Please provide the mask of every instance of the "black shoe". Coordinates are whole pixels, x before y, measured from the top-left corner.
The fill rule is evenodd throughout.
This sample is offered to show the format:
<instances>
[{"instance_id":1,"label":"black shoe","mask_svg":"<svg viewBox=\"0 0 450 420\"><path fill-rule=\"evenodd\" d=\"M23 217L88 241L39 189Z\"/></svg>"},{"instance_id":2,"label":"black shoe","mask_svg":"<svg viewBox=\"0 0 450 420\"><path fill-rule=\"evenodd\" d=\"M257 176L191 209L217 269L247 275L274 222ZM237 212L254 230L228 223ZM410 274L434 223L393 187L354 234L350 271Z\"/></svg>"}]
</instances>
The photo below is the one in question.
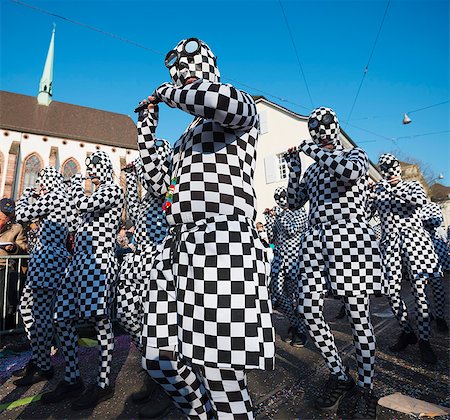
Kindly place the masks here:
<instances>
[{"instance_id":1,"label":"black shoe","mask_svg":"<svg viewBox=\"0 0 450 420\"><path fill-rule=\"evenodd\" d=\"M437 358L431 347L429 341L426 341L421 339L420 341L419 339L419 348L422 360L426 363L428 363L433 364L437 362Z\"/></svg>"},{"instance_id":2,"label":"black shoe","mask_svg":"<svg viewBox=\"0 0 450 420\"><path fill-rule=\"evenodd\" d=\"M335 319L343 319L346 315L345 305L342 305L340 309L338 314L335 317Z\"/></svg>"},{"instance_id":3,"label":"black shoe","mask_svg":"<svg viewBox=\"0 0 450 420\"><path fill-rule=\"evenodd\" d=\"M80 410L94 407L100 402L108 400L114 396L114 387L110 385L106 385L104 389L96 384L91 384L86 390L79 398L72 402L71 407L72 410Z\"/></svg>"},{"instance_id":4,"label":"black shoe","mask_svg":"<svg viewBox=\"0 0 450 420\"><path fill-rule=\"evenodd\" d=\"M418 341L417 336L413 333L415 332L411 332L405 333L407 332L402 331L395 344L389 347L390 350L394 352L398 352L403 350L410 344L416 344Z\"/></svg>"},{"instance_id":5,"label":"black shoe","mask_svg":"<svg viewBox=\"0 0 450 420\"><path fill-rule=\"evenodd\" d=\"M19 387L22 386L30 386L37 383L50 380L54 375L54 370L52 366L50 369L46 370L37 369L32 372L27 374L21 378L14 381L13 384Z\"/></svg>"},{"instance_id":6,"label":"black shoe","mask_svg":"<svg viewBox=\"0 0 450 420\"><path fill-rule=\"evenodd\" d=\"M70 384L64 381L59 382L56 388L52 391L43 394L40 400L43 404L56 403L64 400L70 398L78 396L83 393L84 388L84 384L80 377L74 384Z\"/></svg>"},{"instance_id":7,"label":"black shoe","mask_svg":"<svg viewBox=\"0 0 450 420\"><path fill-rule=\"evenodd\" d=\"M134 404L142 404L148 402L153 396L157 388L157 385L146 372L145 374L144 381L140 390L132 394L131 398Z\"/></svg>"},{"instance_id":8,"label":"black shoe","mask_svg":"<svg viewBox=\"0 0 450 420\"><path fill-rule=\"evenodd\" d=\"M365 389L358 387L356 398L356 402L354 411L353 415L353 419L376 419L376 411L378 402L378 398L374 395L373 391L369 389Z\"/></svg>"},{"instance_id":9,"label":"black shoe","mask_svg":"<svg viewBox=\"0 0 450 420\"><path fill-rule=\"evenodd\" d=\"M445 332L449 331L449 328L444 318L440 318L436 317L436 329L441 332Z\"/></svg>"},{"instance_id":10,"label":"black shoe","mask_svg":"<svg viewBox=\"0 0 450 420\"><path fill-rule=\"evenodd\" d=\"M153 419L162 417L167 415L174 407L171 398L164 392L159 392L159 400L153 401L149 404L143 407L139 412L139 419Z\"/></svg>"},{"instance_id":11,"label":"black shoe","mask_svg":"<svg viewBox=\"0 0 450 420\"><path fill-rule=\"evenodd\" d=\"M294 336L296 331L295 330L293 326L290 326L288 329L286 337L282 338L283 341L290 344Z\"/></svg>"},{"instance_id":12,"label":"black shoe","mask_svg":"<svg viewBox=\"0 0 450 420\"><path fill-rule=\"evenodd\" d=\"M322 391L320 396L315 400L315 407L320 410L325 411L335 411L337 410L342 399L347 395L353 395L357 391L355 382L352 377L348 373L348 369L347 372L348 380L339 380L337 375L331 374Z\"/></svg>"},{"instance_id":13,"label":"black shoe","mask_svg":"<svg viewBox=\"0 0 450 420\"><path fill-rule=\"evenodd\" d=\"M38 368L35 363L31 360L22 368L12 372L12 375L16 377L22 377L26 375L31 374L37 370Z\"/></svg>"},{"instance_id":14,"label":"black shoe","mask_svg":"<svg viewBox=\"0 0 450 420\"><path fill-rule=\"evenodd\" d=\"M300 347L298 348L304 347L307 342L308 338L308 336L304 333L295 333L292 338L291 343L290 341L291 346L296 347Z\"/></svg>"}]
</instances>

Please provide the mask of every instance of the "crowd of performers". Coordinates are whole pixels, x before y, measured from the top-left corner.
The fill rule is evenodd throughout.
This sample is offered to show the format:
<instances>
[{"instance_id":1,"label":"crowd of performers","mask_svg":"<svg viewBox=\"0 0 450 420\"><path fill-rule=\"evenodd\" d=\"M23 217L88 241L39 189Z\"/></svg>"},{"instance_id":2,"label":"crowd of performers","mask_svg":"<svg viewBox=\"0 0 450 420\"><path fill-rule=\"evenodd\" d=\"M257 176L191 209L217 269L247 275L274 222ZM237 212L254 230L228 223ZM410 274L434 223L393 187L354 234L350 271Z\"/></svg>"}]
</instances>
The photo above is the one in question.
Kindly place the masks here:
<instances>
[{"instance_id":1,"label":"crowd of performers","mask_svg":"<svg viewBox=\"0 0 450 420\"><path fill-rule=\"evenodd\" d=\"M192 38L181 41L164 59L172 80L161 85L138 107L138 146L140 157L126 168L127 197L113 181L113 169L108 155L98 150L87 159L87 175L97 187L91 196L85 194L80 173L73 177L67 185L58 171L49 166L40 173L36 189L27 189L17 203L16 216L19 222L41 219L40 233L30 259L27 282L21 299L20 310L32 350L31 361L15 374L17 387L50 379L54 374L50 354L54 330L65 362L65 376L54 390L43 394L40 402L49 404L72 398L72 410L92 407L114 395L114 385L109 383L114 344L111 316L112 300L116 300L117 318L142 355L142 366L146 373L143 388L132 397L135 402L151 402L140 410L141 418L157 418L175 407L188 418L254 418L253 407L247 386L247 372L252 369L269 370L274 369L275 335L271 319L272 303L287 316L290 325L288 342L299 348L310 338L325 360L331 374L315 404L318 410L334 411L344 396L353 396L355 403L354 418L375 418L377 401L373 389L376 342L370 317L369 299L372 294L386 294L402 331L391 350L397 352L418 341L422 360L433 364L437 359L430 345L430 314L426 291L427 283L433 292L435 317L439 330L446 331L442 271L449 268L448 246L435 233L443 218L438 206L429 202L419 183L402 181L399 161L389 153L381 156L379 165L383 180L371 185L368 175L369 159L361 148L345 149L341 143L339 123L333 110L322 107L314 110L307 121L311 137L285 154L289 170L288 186L275 190L276 208L265 213L268 241L274 244L272 264L255 225L256 201L253 187L258 137L258 115L252 96L230 85L221 83L215 56L205 42ZM325 298L331 294L342 301L352 332L358 372L356 381L344 365L323 312ZM77 322L88 321L95 326L100 352L97 382L86 387L79 373ZM156 137L159 102L193 115L194 119L174 145ZM118 267L113 250L124 203L135 226L136 248ZM402 278L410 280L418 311L417 334L413 331L400 291ZM74 254L69 259L65 241L69 232L75 232ZM313 159L314 163L303 171L300 152ZM376 216L379 221L378 239L368 220ZM163 389L167 398L151 401L156 389ZM137 183L144 185L146 193L140 198ZM302 207L309 202L309 216Z\"/></svg>"}]
</instances>

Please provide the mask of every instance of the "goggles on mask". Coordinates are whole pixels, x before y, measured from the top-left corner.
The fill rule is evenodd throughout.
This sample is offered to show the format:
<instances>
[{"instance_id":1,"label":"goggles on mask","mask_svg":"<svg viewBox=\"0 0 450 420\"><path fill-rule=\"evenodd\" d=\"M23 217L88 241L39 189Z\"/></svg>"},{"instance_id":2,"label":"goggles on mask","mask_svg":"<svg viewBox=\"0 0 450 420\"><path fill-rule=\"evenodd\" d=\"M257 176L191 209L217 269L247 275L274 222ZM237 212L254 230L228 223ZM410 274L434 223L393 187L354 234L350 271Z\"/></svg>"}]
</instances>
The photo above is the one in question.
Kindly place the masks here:
<instances>
[{"instance_id":1,"label":"goggles on mask","mask_svg":"<svg viewBox=\"0 0 450 420\"><path fill-rule=\"evenodd\" d=\"M100 163L101 159L98 155L94 155L93 157L87 157L85 161L86 166L88 167L96 165L99 163Z\"/></svg>"},{"instance_id":2,"label":"goggles on mask","mask_svg":"<svg viewBox=\"0 0 450 420\"><path fill-rule=\"evenodd\" d=\"M384 162L380 164L380 171L385 172L389 172L389 170L394 168L398 166L398 162L396 161L391 161L389 162Z\"/></svg>"},{"instance_id":3,"label":"goggles on mask","mask_svg":"<svg viewBox=\"0 0 450 420\"><path fill-rule=\"evenodd\" d=\"M201 47L201 41L196 38L188 38L182 46L182 51L171 50L167 54L165 58L165 66L170 69L172 66L176 65L179 60L182 56L193 56L199 52Z\"/></svg>"},{"instance_id":4,"label":"goggles on mask","mask_svg":"<svg viewBox=\"0 0 450 420\"><path fill-rule=\"evenodd\" d=\"M314 130L320 125L330 126L335 120L333 115L329 113L327 113L322 116L321 120L320 120L316 118L312 118L308 121L308 125L310 129Z\"/></svg>"}]
</instances>

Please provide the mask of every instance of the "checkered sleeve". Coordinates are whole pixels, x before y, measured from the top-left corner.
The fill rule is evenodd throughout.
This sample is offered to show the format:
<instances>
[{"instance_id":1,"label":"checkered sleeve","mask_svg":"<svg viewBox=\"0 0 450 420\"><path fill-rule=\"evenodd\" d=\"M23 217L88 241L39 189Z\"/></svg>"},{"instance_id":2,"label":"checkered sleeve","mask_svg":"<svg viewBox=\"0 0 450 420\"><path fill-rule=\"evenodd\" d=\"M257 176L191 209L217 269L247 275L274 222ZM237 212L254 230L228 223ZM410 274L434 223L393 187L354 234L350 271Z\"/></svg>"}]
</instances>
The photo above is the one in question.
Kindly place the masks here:
<instances>
[{"instance_id":1,"label":"checkered sleeve","mask_svg":"<svg viewBox=\"0 0 450 420\"><path fill-rule=\"evenodd\" d=\"M183 87L176 87L172 84L166 83L157 88L153 95L171 107L178 108L195 116L214 121L225 127L235 130L248 130L256 126L258 121L256 105L251 95L237 89L229 84L214 83L200 79Z\"/></svg>"},{"instance_id":2,"label":"checkered sleeve","mask_svg":"<svg viewBox=\"0 0 450 420\"><path fill-rule=\"evenodd\" d=\"M16 206L16 214L15 212L16 221L22 223L30 222L35 219L41 217L45 216L55 210L55 204L58 200L58 194L53 192L49 192L44 195L38 197L34 203L30 203L29 200L32 194L32 191L25 191L19 200Z\"/></svg>"},{"instance_id":3,"label":"checkered sleeve","mask_svg":"<svg viewBox=\"0 0 450 420\"><path fill-rule=\"evenodd\" d=\"M298 151L295 150L294 152L285 154L284 157L289 169L289 176L287 190L287 200L289 209L294 210L301 208L308 200L307 190L303 179L301 179L301 162L300 157Z\"/></svg>"},{"instance_id":4,"label":"checkered sleeve","mask_svg":"<svg viewBox=\"0 0 450 420\"><path fill-rule=\"evenodd\" d=\"M148 188L159 194L164 194L167 190L167 186L170 185L171 173L172 150L168 142L160 139L156 139L155 134L156 128L158 121L158 111L156 105L153 113L147 110L143 111L139 114L137 126L138 136L138 147L143 166L143 170L142 174Z\"/></svg>"},{"instance_id":5,"label":"checkered sleeve","mask_svg":"<svg viewBox=\"0 0 450 420\"><path fill-rule=\"evenodd\" d=\"M427 199L426 194L422 186L416 181L400 181L395 187L391 189L391 194L403 201L419 207L424 205L427 203Z\"/></svg>"},{"instance_id":6,"label":"checkered sleeve","mask_svg":"<svg viewBox=\"0 0 450 420\"><path fill-rule=\"evenodd\" d=\"M300 147L302 151L313 159L324 169L337 179L347 183L352 183L368 173L369 162L367 154L361 149L357 147L349 150L327 150L310 141L304 141Z\"/></svg>"},{"instance_id":7,"label":"checkered sleeve","mask_svg":"<svg viewBox=\"0 0 450 420\"><path fill-rule=\"evenodd\" d=\"M127 209L129 217L132 221L135 226L137 225L138 221L137 219L139 214L140 208L140 201L138 191L138 179L136 173L132 172L126 172L126 185L127 189L126 202Z\"/></svg>"},{"instance_id":8,"label":"checkered sleeve","mask_svg":"<svg viewBox=\"0 0 450 420\"><path fill-rule=\"evenodd\" d=\"M428 228L436 228L440 226L443 222L443 215L439 205L431 202L427 202L421 209L421 215L424 226Z\"/></svg>"},{"instance_id":9,"label":"checkered sleeve","mask_svg":"<svg viewBox=\"0 0 450 420\"><path fill-rule=\"evenodd\" d=\"M73 191L75 199L75 206L80 213L90 213L108 210L123 204L123 194L121 188L114 184L107 184L103 185L90 196L85 195L83 187L80 183L73 183Z\"/></svg>"},{"instance_id":10,"label":"checkered sleeve","mask_svg":"<svg viewBox=\"0 0 450 420\"><path fill-rule=\"evenodd\" d=\"M265 228L267 233L268 239L270 243L273 243L273 227L275 218L272 214L268 213L264 213L265 221Z\"/></svg>"},{"instance_id":11,"label":"checkered sleeve","mask_svg":"<svg viewBox=\"0 0 450 420\"><path fill-rule=\"evenodd\" d=\"M368 191L367 192L367 196L365 208L365 212L366 214L367 220L370 220L376 216L376 195L375 190L370 190Z\"/></svg>"}]
</instances>

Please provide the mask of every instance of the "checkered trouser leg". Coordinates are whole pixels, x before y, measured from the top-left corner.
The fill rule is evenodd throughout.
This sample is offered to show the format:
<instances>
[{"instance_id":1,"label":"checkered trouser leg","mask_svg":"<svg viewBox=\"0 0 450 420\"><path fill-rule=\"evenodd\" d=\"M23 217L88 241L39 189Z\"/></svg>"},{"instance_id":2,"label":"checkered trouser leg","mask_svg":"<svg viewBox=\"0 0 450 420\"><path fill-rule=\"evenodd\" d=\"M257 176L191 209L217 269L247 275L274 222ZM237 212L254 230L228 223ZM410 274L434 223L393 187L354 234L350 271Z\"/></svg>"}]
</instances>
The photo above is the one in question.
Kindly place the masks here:
<instances>
[{"instance_id":1,"label":"checkered trouser leg","mask_svg":"<svg viewBox=\"0 0 450 420\"><path fill-rule=\"evenodd\" d=\"M117 318L120 324L130 336L137 349L141 352L141 344L140 340L141 336L141 326L143 314L142 302L141 301L141 296L136 288L129 284L120 284L117 289Z\"/></svg>"},{"instance_id":2,"label":"checkered trouser leg","mask_svg":"<svg viewBox=\"0 0 450 420\"><path fill-rule=\"evenodd\" d=\"M411 282L412 289L415 299L417 311L417 322L418 332L420 339L427 341L429 340L430 330L430 322L429 305L426 294L426 290L427 279L420 279Z\"/></svg>"},{"instance_id":3,"label":"checkered trouser leg","mask_svg":"<svg viewBox=\"0 0 450 420\"><path fill-rule=\"evenodd\" d=\"M161 385L164 390L172 399L175 404L185 415L191 419L211 419L216 417L211 401L203 384L191 368L180 361L174 360L166 356L167 353L175 354L174 348L162 349L152 348L147 346L142 361L143 367L156 382Z\"/></svg>"},{"instance_id":4,"label":"checkered trouser leg","mask_svg":"<svg viewBox=\"0 0 450 420\"><path fill-rule=\"evenodd\" d=\"M199 368L203 383L208 391L215 407L218 419L238 419L243 420L250 419L254 419L253 406L247 387L247 377L244 371L238 371L227 369L222 369L203 366Z\"/></svg>"},{"instance_id":5,"label":"checkered trouser leg","mask_svg":"<svg viewBox=\"0 0 450 420\"><path fill-rule=\"evenodd\" d=\"M394 315L398 321L402 330L407 333L412 332L413 330L409 322L408 317L408 313L406 305L401 298L401 281L391 280L388 286L388 299L392 310Z\"/></svg>"},{"instance_id":6,"label":"checkered trouser leg","mask_svg":"<svg viewBox=\"0 0 450 420\"><path fill-rule=\"evenodd\" d=\"M295 327L298 333L307 333L307 329L304 322L296 312L294 306L294 291L292 286L293 282L280 271L274 280L271 285L272 297L272 301L277 302L278 307L288 319L291 326Z\"/></svg>"},{"instance_id":7,"label":"checkered trouser leg","mask_svg":"<svg viewBox=\"0 0 450 420\"><path fill-rule=\"evenodd\" d=\"M97 335L97 339L100 347L99 350L99 370L97 380L97 385L103 388L109 385L109 375L110 375L114 346L114 337L112 324L109 318L103 318L99 319L96 319L95 324Z\"/></svg>"},{"instance_id":8,"label":"checkered trouser leg","mask_svg":"<svg viewBox=\"0 0 450 420\"><path fill-rule=\"evenodd\" d=\"M29 341L32 349L32 359L40 369L45 370L50 369L52 364L50 355L51 351L51 344L53 336L53 324L52 320L54 295L51 291L47 291L42 289L32 289L27 285L24 289L21 300L20 309Z\"/></svg>"},{"instance_id":9,"label":"checkered trouser leg","mask_svg":"<svg viewBox=\"0 0 450 420\"><path fill-rule=\"evenodd\" d=\"M356 352L356 358L358 370L358 385L365 388L372 388L374 371L375 357L376 341L372 324L370 319L369 304L369 296L358 296L356 297L343 297L343 299L352 330L353 340Z\"/></svg>"},{"instance_id":10,"label":"checkered trouser leg","mask_svg":"<svg viewBox=\"0 0 450 420\"><path fill-rule=\"evenodd\" d=\"M71 319L57 319L55 322L55 328L59 338L61 346L61 350L65 361L65 373L64 378L65 382L72 384L75 383L80 376L78 354L78 337L76 329L74 325L75 321Z\"/></svg>"},{"instance_id":11,"label":"checkered trouser leg","mask_svg":"<svg viewBox=\"0 0 450 420\"><path fill-rule=\"evenodd\" d=\"M429 279L428 283L432 290L433 294L434 311L437 318L444 318L445 293L442 280L442 277L434 277L436 278Z\"/></svg>"},{"instance_id":12,"label":"checkered trouser leg","mask_svg":"<svg viewBox=\"0 0 450 420\"><path fill-rule=\"evenodd\" d=\"M305 320L311 337L314 343L322 355L328 367L333 374L337 375L339 379L346 380L347 378L342 360L339 355L334 339L329 326L326 322L323 315L324 295L317 293L299 293L298 308Z\"/></svg>"}]
</instances>

